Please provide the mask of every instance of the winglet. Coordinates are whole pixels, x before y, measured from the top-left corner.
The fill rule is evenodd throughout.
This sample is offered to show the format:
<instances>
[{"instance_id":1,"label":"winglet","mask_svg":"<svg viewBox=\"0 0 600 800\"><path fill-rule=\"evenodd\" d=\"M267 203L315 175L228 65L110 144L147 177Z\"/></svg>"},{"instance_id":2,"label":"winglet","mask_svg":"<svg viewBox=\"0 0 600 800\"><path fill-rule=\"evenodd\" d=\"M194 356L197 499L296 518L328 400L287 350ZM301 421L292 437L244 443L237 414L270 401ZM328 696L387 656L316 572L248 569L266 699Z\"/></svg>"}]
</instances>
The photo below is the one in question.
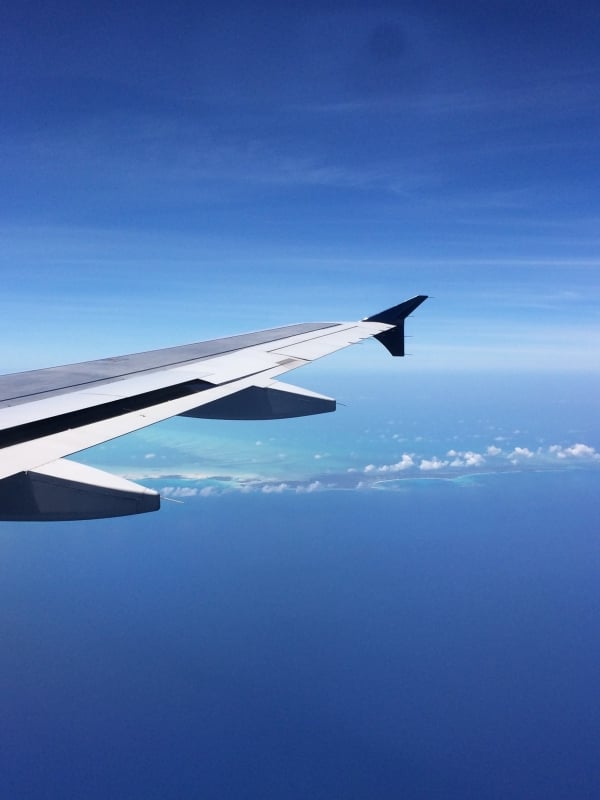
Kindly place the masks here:
<instances>
[{"instance_id":1,"label":"winglet","mask_svg":"<svg viewBox=\"0 0 600 800\"><path fill-rule=\"evenodd\" d=\"M376 334L374 338L380 341L393 356L405 356L404 341L404 321L412 312L426 300L428 296L424 295L419 295L404 302L364 319L365 322L379 322L394 326L388 330Z\"/></svg>"},{"instance_id":2,"label":"winglet","mask_svg":"<svg viewBox=\"0 0 600 800\"><path fill-rule=\"evenodd\" d=\"M396 325L400 323L429 297L425 295L419 295L404 302L364 319L363 321L372 322L382 322L387 324Z\"/></svg>"}]
</instances>

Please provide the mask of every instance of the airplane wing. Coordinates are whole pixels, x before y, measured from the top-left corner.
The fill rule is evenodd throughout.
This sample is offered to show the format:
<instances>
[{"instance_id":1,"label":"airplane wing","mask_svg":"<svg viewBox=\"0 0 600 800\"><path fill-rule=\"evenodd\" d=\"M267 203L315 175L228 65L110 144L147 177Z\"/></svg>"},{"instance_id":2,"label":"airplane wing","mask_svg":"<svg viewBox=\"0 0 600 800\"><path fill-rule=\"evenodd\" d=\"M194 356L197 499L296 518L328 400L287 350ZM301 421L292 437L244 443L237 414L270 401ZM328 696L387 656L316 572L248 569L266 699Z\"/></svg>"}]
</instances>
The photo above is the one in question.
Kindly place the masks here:
<instances>
[{"instance_id":1,"label":"airplane wing","mask_svg":"<svg viewBox=\"0 0 600 800\"><path fill-rule=\"evenodd\" d=\"M161 506L158 492L65 458L75 453L177 415L214 419L276 419L335 411L335 400L279 381L278 376L372 336L378 340L395 356L404 356L404 319L428 297L420 295L380 313L353 323L304 323L176 347L15 374L0 376L0 520L58 520L99 518L155 511Z\"/></svg>"}]
</instances>

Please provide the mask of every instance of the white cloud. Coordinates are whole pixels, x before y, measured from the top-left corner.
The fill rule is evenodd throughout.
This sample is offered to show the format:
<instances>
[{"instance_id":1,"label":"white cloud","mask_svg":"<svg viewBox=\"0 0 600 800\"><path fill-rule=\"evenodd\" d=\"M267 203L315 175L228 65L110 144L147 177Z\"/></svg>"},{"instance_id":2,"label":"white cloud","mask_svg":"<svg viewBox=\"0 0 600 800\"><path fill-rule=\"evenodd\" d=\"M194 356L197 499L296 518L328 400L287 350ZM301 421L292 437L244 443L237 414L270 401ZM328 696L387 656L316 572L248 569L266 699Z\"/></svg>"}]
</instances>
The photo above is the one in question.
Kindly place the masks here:
<instances>
[{"instance_id":1,"label":"white cloud","mask_svg":"<svg viewBox=\"0 0 600 800\"><path fill-rule=\"evenodd\" d=\"M298 494L299 493L310 493L321 490L323 488L323 484L320 481L316 480L305 486L298 486L296 490Z\"/></svg>"},{"instance_id":2,"label":"white cloud","mask_svg":"<svg viewBox=\"0 0 600 800\"><path fill-rule=\"evenodd\" d=\"M404 453L399 461L395 463L386 465L377 466L373 464L369 464L364 469L365 474L373 473L382 474L399 472L410 468L414 466L414 460L410 454Z\"/></svg>"},{"instance_id":3,"label":"white cloud","mask_svg":"<svg viewBox=\"0 0 600 800\"><path fill-rule=\"evenodd\" d=\"M285 483L281 483L279 484L266 484L262 487L261 491L264 493L281 493L288 489L288 485Z\"/></svg>"},{"instance_id":4,"label":"white cloud","mask_svg":"<svg viewBox=\"0 0 600 800\"><path fill-rule=\"evenodd\" d=\"M497 456L501 454L502 453L502 449L496 446L492 445L488 446L488 447L486 451L487 455L492 456Z\"/></svg>"},{"instance_id":5,"label":"white cloud","mask_svg":"<svg viewBox=\"0 0 600 800\"><path fill-rule=\"evenodd\" d=\"M173 498L190 497L195 496L199 493L199 489L196 487L180 487L167 486L162 489L160 493L164 496Z\"/></svg>"},{"instance_id":6,"label":"white cloud","mask_svg":"<svg viewBox=\"0 0 600 800\"><path fill-rule=\"evenodd\" d=\"M594 447L581 443L577 443L567 447L562 447L559 445L553 445L548 448L550 452L560 459L573 458L582 459L600 460L600 454L597 453Z\"/></svg>"},{"instance_id":7,"label":"white cloud","mask_svg":"<svg viewBox=\"0 0 600 800\"><path fill-rule=\"evenodd\" d=\"M453 467L476 467L484 464L485 460L482 454L472 451L456 452L458 451L452 450L447 453L448 456L455 456L454 460L449 465Z\"/></svg>"},{"instance_id":8,"label":"white cloud","mask_svg":"<svg viewBox=\"0 0 600 800\"><path fill-rule=\"evenodd\" d=\"M156 454L154 453L146 453L144 457L146 459L154 459L156 456Z\"/></svg>"},{"instance_id":9,"label":"white cloud","mask_svg":"<svg viewBox=\"0 0 600 800\"><path fill-rule=\"evenodd\" d=\"M422 459L418 469L425 471L438 470L448 465L448 461L439 460L435 455L432 459Z\"/></svg>"},{"instance_id":10,"label":"white cloud","mask_svg":"<svg viewBox=\"0 0 600 800\"><path fill-rule=\"evenodd\" d=\"M479 453L467 451L464 456L465 465L469 467L482 466L485 462L484 457Z\"/></svg>"},{"instance_id":11,"label":"white cloud","mask_svg":"<svg viewBox=\"0 0 600 800\"><path fill-rule=\"evenodd\" d=\"M533 457L534 453L526 447L515 447L513 451L509 455L509 459L510 457L513 461L520 457L529 458Z\"/></svg>"}]
</instances>

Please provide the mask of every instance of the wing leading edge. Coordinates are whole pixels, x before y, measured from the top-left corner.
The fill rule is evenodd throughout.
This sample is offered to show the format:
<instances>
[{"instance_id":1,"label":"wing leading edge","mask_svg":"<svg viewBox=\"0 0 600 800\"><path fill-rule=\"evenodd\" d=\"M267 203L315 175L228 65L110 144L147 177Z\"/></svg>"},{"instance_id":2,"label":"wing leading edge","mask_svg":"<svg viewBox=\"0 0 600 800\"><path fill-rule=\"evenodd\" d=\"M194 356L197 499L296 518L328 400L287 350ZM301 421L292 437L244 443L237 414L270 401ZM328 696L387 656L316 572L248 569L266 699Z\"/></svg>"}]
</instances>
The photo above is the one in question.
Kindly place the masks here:
<instances>
[{"instance_id":1,"label":"wing leading edge","mask_svg":"<svg viewBox=\"0 0 600 800\"><path fill-rule=\"evenodd\" d=\"M176 415L213 419L276 419L335 411L335 400L276 380L279 375L370 337L378 339L393 356L404 356L404 320L428 297L421 295L354 323L306 323L188 345L0 377L0 519L21 520L87 519L155 511L161 504L157 492L64 458L77 452Z\"/></svg>"}]
</instances>

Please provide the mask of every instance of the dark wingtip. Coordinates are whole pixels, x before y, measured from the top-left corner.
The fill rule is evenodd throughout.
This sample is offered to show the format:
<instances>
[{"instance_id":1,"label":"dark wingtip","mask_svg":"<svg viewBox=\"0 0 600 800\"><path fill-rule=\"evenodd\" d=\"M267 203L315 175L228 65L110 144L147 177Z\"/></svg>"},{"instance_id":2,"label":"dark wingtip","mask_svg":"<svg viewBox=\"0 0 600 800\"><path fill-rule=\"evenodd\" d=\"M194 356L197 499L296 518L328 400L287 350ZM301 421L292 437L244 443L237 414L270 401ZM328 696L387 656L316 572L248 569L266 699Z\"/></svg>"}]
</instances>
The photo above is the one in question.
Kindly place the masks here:
<instances>
[{"instance_id":1,"label":"dark wingtip","mask_svg":"<svg viewBox=\"0 0 600 800\"><path fill-rule=\"evenodd\" d=\"M395 326L380 333L376 334L374 338L381 342L393 356L405 356L404 320L419 306L429 297L425 295L419 295L402 303L367 318L362 321L371 322L379 322L393 326Z\"/></svg>"},{"instance_id":2,"label":"dark wingtip","mask_svg":"<svg viewBox=\"0 0 600 800\"><path fill-rule=\"evenodd\" d=\"M364 319L363 321L372 322L381 322L386 324L395 325L400 323L429 297L426 295L418 295L404 302Z\"/></svg>"}]
</instances>

